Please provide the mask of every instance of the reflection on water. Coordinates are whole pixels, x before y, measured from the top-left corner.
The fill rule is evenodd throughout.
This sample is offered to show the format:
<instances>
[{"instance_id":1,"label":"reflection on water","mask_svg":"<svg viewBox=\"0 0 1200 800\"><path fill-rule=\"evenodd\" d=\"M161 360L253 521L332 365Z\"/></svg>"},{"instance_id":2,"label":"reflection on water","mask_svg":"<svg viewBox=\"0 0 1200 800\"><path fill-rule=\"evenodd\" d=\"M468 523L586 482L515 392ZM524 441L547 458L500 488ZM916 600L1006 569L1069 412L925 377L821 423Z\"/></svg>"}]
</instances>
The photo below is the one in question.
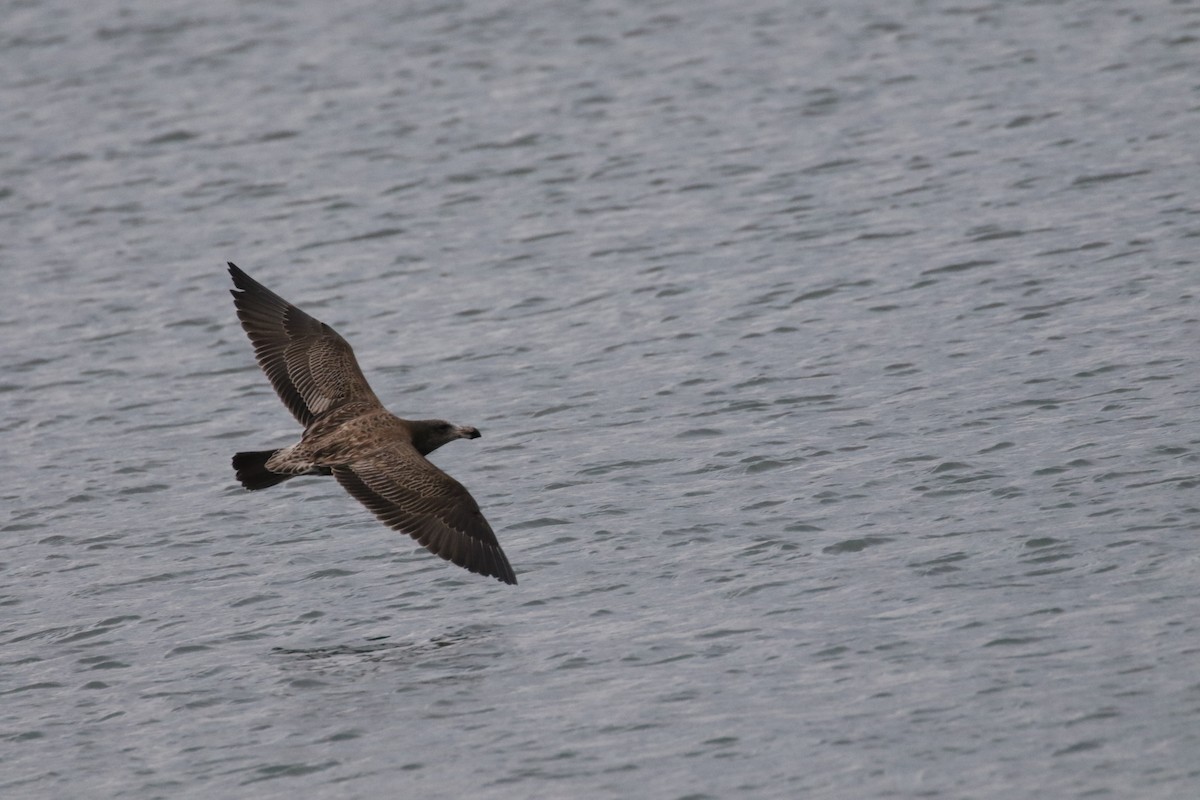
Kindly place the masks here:
<instances>
[{"instance_id":1,"label":"reflection on water","mask_svg":"<svg viewBox=\"0 0 1200 800\"><path fill-rule=\"evenodd\" d=\"M318 660L343 656L358 657L365 661L398 656L420 657L436 653L445 648L452 648L472 642L486 640L487 633L482 626L468 626L457 632L435 636L423 642L406 642L386 641L392 637L385 635L365 637L369 643L360 645L342 644L299 649L278 647L271 648L271 652L283 656L295 657L306 660Z\"/></svg>"}]
</instances>

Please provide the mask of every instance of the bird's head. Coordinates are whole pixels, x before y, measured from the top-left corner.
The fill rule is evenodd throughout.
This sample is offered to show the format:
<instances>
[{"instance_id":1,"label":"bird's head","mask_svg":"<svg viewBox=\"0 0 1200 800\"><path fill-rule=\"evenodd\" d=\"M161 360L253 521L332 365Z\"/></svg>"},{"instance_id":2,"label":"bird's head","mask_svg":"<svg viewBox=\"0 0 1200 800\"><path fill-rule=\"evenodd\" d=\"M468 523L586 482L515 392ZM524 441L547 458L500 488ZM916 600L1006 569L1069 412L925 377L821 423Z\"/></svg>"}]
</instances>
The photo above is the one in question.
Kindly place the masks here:
<instances>
[{"instance_id":1,"label":"bird's head","mask_svg":"<svg viewBox=\"0 0 1200 800\"><path fill-rule=\"evenodd\" d=\"M410 423L412 432L413 444L422 455L427 455L448 442L458 439L474 439L482 436L477 428L469 426L456 426L444 420L419 420Z\"/></svg>"}]
</instances>

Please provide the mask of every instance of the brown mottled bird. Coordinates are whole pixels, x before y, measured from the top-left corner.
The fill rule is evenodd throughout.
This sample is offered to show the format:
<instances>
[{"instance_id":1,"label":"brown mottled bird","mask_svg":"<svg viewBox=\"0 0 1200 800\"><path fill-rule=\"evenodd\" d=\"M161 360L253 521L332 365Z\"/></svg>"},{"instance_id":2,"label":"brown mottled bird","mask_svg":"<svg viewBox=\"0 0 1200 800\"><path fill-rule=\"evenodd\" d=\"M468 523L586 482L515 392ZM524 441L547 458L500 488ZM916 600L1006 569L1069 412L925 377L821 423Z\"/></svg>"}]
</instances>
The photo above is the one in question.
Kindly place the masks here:
<instances>
[{"instance_id":1,"label":"brown mottled bird","mask_svg":"<svg viewBox=\"0 0 1200 800\"><path fill-rule=\"evenodd\" d=\"M305 428L300 442L280 450L235 453L232 461L238 480L249 490L263 489L299 475L331 475L351 494L391 528L409 534L431 552L470 571L516 585L515 574L477 503L463 486L424 457L451 440L479 438L477 428L453 425L443 420L404 420L387 411L368 385L350 346L337 332L259 284L231 262L227 264L237 290L231 290L239 318L254 347L257 360L285 405Z\"/></svg>"}]
</instances>

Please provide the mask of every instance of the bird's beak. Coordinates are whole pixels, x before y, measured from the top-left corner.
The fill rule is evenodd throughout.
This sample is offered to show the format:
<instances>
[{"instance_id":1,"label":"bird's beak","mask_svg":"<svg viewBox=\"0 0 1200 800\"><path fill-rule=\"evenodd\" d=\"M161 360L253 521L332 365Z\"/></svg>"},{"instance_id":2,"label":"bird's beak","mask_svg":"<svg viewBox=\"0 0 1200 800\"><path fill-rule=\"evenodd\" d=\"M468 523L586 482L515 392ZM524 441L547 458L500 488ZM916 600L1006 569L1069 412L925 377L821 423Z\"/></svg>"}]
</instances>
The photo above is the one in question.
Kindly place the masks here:
<instances>
[{"instance_id":1,"label":"bird's beak","mask_svg":"<svg viewBox=\"0 0 1200 800\"><path fill-rule=\"evenodd\" d=\"M457 428L457 433L460 438L473 439L480 438L481 434L477 428L469 426L461 426Z\"/></svg>"}]
</instances>

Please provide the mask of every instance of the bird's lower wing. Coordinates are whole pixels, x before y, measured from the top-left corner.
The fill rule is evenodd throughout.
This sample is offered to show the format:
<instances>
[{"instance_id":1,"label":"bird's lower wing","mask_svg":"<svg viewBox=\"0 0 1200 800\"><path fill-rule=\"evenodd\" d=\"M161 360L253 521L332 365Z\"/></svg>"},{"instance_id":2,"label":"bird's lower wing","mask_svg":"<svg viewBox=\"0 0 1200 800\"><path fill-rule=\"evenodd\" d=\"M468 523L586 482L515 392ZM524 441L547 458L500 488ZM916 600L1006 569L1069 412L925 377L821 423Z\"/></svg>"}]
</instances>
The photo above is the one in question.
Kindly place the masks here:
<instances>
[{"instance_id":1,"label":"bird's lower wing","mask_svg":"<svg viewBox=\"0 0 1200 800\"><path fill-rule=\"evenodd\" d=\"M492 577L509 584L517 584L516 577L491 528L468 491L460 484L410 448L378 453L348 465L333 467L333 475L342 486L390 528L408 534L433 553L475 573Z\"/></svg>"}]
</instances>

